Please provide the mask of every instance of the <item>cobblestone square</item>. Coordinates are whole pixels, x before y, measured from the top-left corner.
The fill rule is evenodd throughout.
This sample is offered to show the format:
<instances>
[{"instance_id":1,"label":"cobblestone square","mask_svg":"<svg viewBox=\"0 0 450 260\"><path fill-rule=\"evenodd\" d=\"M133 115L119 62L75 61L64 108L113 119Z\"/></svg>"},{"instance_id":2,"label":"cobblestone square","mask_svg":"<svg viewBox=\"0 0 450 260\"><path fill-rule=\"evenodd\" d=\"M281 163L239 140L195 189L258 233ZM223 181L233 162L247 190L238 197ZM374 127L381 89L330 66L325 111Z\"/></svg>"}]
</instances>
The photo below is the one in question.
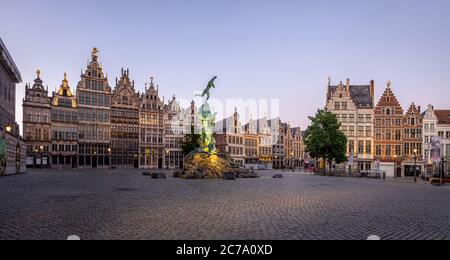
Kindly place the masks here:
<instances>
[{"instance_id":1,"label":"cobblestone square","mask_svg":"<svg viewBox=\"0 0 450 260\"><path fill-rule=\"evenodd\" d=\"M165 180L157 180L142 176L142 170L33 170L27 174L0 178L0 239L53 239L64 240L71 235L76 235L84 239L181 239L185 240L204 239L224 240L303 239L367 239L371 234L386 239L450 239L450 187L435 187L421 183L417 184L407 181L360 179L311 176L304 173L284 173L285 179L271 179L275 171L263 171L260 179L239 179L234 181L212 180L184 180L169 178Z\"/></svg>"}]
</instances>

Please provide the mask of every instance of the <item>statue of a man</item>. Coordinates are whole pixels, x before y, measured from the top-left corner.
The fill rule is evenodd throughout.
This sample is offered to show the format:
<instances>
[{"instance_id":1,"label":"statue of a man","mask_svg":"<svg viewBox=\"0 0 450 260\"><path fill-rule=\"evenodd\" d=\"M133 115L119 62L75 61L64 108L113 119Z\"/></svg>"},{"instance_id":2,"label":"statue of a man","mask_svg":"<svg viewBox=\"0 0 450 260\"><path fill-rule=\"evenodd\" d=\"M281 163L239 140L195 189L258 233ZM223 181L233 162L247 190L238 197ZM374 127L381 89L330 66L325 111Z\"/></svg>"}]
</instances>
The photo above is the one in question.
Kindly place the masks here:
<instances>
[{"instance_id":1,"label":"statue of a man","mask_svg":"<svg viewBox=\"0 0 450 260\"><path fill-rule=\"evenodd\" d=\"M209 82L207 86L202 95L196 95L198 96L205 97L206 95L206 100L207 102L210 98L210 90L214 88L215 88L214 82L217 78L217 76L214 76Z\"/></svg>"}]
</instances>

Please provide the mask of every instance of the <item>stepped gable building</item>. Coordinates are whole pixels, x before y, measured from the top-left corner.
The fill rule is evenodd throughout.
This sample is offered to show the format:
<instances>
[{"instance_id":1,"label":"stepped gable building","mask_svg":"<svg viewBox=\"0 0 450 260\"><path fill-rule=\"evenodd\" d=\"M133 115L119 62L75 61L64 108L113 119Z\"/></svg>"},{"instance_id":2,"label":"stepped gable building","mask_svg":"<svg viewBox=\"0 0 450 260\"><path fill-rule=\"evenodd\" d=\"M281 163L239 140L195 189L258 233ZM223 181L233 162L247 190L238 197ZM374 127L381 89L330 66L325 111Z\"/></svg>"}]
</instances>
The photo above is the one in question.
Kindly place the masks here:
<instances>
[{"instance_id":1,"label":"stepped gable building","mask_svg":"<svg viewBox=\"0 0 450 260\"><path fill-rule=\"evenodd\" d=\"M416 171L417 176L421 174L422 170L423 160L423 138L422 134L423 128L423 119L421 115L421 106L417 107L414 103L412 103L403 118L403 154L402 171L404 176L408 176L412 177L415 173L414 167L416 166Z\"/></svg>"},{"instance_id":2,"label":"stepped gable building","mask_svg":"<svg viewBox=\"0 0 450 260\"><path fill-rule=\"evenodd\" d=\"M165 109L164 102L160 100L158 87L154 85L154 78L152 77L149 85L145 87L145 93L142 94L139 114L140 130L139 138L140 138L139 144L140 154L140 167L152 169L159 168L159 169L164 167L165 145L164 135L165 129Z\"/></svg>"},{"instance_id":3,"label":"stepped gable building","mask_svg":"<svg viewBox=\"0 0 450 260\"><path fill-rule=\"evenodd\" d=\"M37 69L37 76L32 87L27 83L25 87L25 97L23 101L23 119L24 139L27 145L26 151L27 161L27 167L38 168L46 168L50 166L51 134L51 100L48 94L48 88L43 87L43 82L40 76L40 71Z\"/></svg>"},{"instance_id":4,"label":"stepped gable building","mask_svg":"<svg viewBox=\"0 0 450 260\"><path fill-rule=\"evenodd\" d=\"M108 79L105 75L98 60L98 50L94 48L91 55L91 59L84 73L82 72L80 81L77 86L77 99L79 103L78 111L79 115L79 166L82 168L105 168L110 167L111 147L110 131L111 121L110 117L111 99L111 89L108 83Z\"/></svg>"},{"instance_id":5,"label":"stepped gable building","mask_svg":"<svg viewBox=\"0 0 450 260\"><path fill-rule=\"evenodd\" d=\"M51 142L52 146L51 151L51 163L53 168L77 168L78 158L78 112L77 114L78 106L77 102L71 91L67 78L67 74L65 72L64 78L60 87L53 95L51 103Z\"/></svg>"},{"instance_id":6,"label":"stepped gable building","mask_svg":"<svg viewBox=\"0 0 450 260\"><path fill-rule=\"evenodd\" d=\"M351 85L349 78L344 85L342 81L337 85L331 85L331 79L329 78L326 107L327 111L334 113L341 124L341 129L348 139L347 146L347 156L349 160L346 164L347 170L362 170L369 171L373 168L374 154L374 142L373 138L374 124L374 96L375 82L371 81L369 85Z\"/></svg>"},{"instance_id":7,"label":"stepped gable building","mask_svg":"<svg viewBox=\"0 0 450 260\"><path fill-rule=\"evenodd\" d=\"M399 102L391 89L391 82L387 81L387 86L375 109L375 157L378 163L379 161L379 169L386 172L388 176L394 176L394 173L401 177L401 169L400 165L403 160L404 151L403 150L403 138L402 134L403 130L403 114L404 112Z\"/></svg>"},{"instance_id":8,"label":"stepped gable building","mask_svg":"<svg viewBox=\"0 0 450 260\"><path fill-rule=\"evenodd\" d=\"M139 110L141 103L140 94L135 91L135 86L134 81L131 81L129 75L129 70L124 71L122 68L121 76L119 80L116 77L116 85L111 98L111 165L115 168L139 168Z\"/></svg>"}]
</instances>

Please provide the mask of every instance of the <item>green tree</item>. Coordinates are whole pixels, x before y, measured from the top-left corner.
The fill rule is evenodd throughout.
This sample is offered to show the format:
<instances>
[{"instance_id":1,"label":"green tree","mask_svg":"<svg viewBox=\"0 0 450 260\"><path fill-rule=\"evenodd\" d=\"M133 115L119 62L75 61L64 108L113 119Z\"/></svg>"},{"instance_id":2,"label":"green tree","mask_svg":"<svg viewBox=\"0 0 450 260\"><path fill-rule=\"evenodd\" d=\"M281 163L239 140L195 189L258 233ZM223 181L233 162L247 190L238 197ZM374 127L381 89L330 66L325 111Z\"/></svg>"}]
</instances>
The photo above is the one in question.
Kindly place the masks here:
<instances>
[{"instance_id":1,"label":"green tree","mask_svg":"<svg viewBox=\"0 0 450 260\"><path fill-rule=\"evenodd\" d=\"M182 144L182 148L184 155L187 155L192 152L199 148L200 148L199 142L200 136L199 134L195 134L195 129L193 125L191 128L191 134L185 136L184 140Z\"/></svg>"},{"instance_id":2,"label":"green tree","mask_svg":"<svg viewBox=\"0 0 450 260\"><path fill-rule=\"evenodd\" d=\"M319 109L315 117L310 117L311 123L305 133L305 142L306 150L310 155L312 157L316 159L324 159L329 165L331 170L333 162L340 163L347 161L346 154L347 139L343 132L340 129L341 125L334 114L321 109Z\"/></svg>"}]
</instances>

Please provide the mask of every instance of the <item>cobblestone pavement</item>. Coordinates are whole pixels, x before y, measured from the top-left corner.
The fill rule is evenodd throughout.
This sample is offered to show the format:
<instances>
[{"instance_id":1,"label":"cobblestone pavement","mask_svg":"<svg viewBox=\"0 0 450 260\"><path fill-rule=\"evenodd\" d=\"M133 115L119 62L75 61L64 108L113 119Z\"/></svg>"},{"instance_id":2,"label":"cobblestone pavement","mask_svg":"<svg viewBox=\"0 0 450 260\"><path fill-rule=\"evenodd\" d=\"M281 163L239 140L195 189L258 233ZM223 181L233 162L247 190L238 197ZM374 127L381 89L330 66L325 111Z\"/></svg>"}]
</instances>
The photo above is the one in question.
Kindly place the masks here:
<instances>
[{"instance_id":1,"label":"cobblestone pavement","mask_svg":"<svg viewBox=\"0 0 450 260\"><path fill-rule=\"evenodd\" d=\"M65 239L70 235L77 235L84 239L215 239L223 240L246 239L364 239L373 234L385 239L450 239L450 187L435 187L421 183L417 184L406 182L312 176L300 173L285 173L285 179L271 179L273 172L262 172L262 179L241 179L234 181L212 180L181 180L177 179L155 180L141 175L142 171L132 170L82 170L78 171L36 170L27 174L0 178L0 239Z\"/></svg>"}]
</instances>

